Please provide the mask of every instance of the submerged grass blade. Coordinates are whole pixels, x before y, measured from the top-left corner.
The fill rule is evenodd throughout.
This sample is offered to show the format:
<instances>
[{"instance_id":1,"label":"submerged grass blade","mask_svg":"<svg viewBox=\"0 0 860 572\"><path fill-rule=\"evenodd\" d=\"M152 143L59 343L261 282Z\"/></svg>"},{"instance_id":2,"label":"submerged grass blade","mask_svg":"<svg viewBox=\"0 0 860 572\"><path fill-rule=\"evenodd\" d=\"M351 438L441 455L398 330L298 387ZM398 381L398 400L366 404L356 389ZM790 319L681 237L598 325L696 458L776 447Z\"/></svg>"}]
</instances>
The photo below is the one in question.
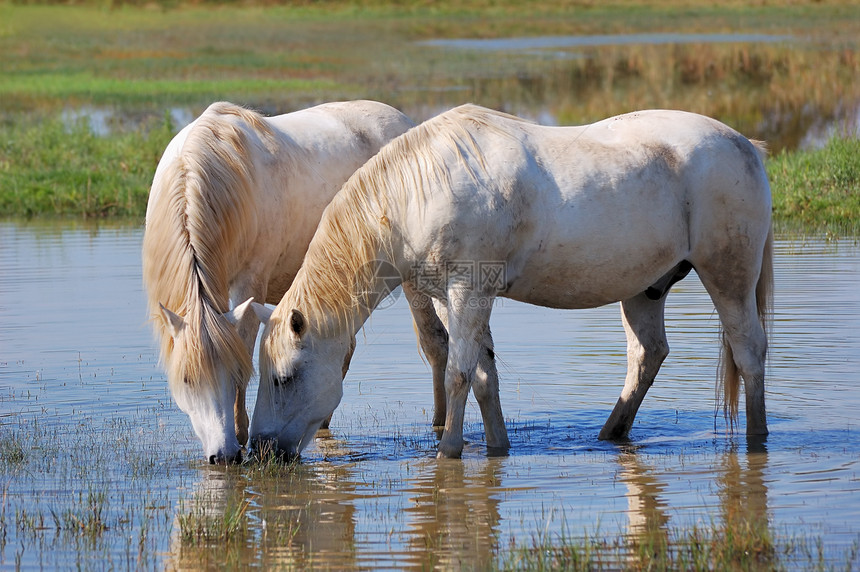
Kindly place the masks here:
<instances>
[{"instance_id":1,"label":"submerged grass blade","mask_svg":"<svg viewBox=\"0 0 860 572\"><path fill-rule=\"evenodd\" d=\"M250 500L245 499L236 503L229 503L222 512L212 509L207 502L198 499L192 502L192 506L186 509L181 505L177 516L180 536L184 544L195 546L218 542L226 542L241 536L247 529L247 522L246 513L250 505Z\"/></svg>"}]
</instances>

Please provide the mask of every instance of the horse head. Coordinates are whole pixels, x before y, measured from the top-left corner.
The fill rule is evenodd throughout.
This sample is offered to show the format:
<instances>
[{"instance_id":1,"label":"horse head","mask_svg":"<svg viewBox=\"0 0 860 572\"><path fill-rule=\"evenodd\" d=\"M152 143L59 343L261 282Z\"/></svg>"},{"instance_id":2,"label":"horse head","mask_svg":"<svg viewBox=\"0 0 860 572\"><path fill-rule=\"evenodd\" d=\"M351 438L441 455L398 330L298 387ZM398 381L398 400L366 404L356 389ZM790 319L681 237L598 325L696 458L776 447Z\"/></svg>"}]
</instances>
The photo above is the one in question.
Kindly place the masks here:
<instances>
[{"instance_id":1,"label":"horse head","mask_svg":"<svg viewBox=\"0 0 860 572\"><path fill-rule=\"evenodd\" d=\"M324 335L297 309L290 310L286 318L281 318L278 312L255 303L253 307L258 317L265 325L260 347L260 384L250 431L252 448L259 451L274 450L280 457L295 458L307 446L323 422L330 417L340 402L343 392L342 382L346 374L355 344L354 336L344 333L337 335Z\"/></svg>"},{"instance_id":2,"label":"horse head","mask_svg":"<svg viewBox=\"0 0 860 572\"><path fill-rule=\"evenodd\" d=\"M205 457L212 464L228 464L240 462L242 458L242 442L247 439L248 420L243 405L237 403L237 385L245 383L244 373L248 368L237 352L248 353L236 331L236 325L246 317L252 298L232 310L207 316L205 312L183 318L161 305L159 318L172 337L173 349L168 358L167 369L171 392L178 406L190 417L194 431L202 443ZM235 338L231 346L242 345L232 351L217 352L212 350L219 346L211 343L215 336L228 339ZM209 320L205 327L201 327L203 320Z\"/></svg>"}]
</instances>

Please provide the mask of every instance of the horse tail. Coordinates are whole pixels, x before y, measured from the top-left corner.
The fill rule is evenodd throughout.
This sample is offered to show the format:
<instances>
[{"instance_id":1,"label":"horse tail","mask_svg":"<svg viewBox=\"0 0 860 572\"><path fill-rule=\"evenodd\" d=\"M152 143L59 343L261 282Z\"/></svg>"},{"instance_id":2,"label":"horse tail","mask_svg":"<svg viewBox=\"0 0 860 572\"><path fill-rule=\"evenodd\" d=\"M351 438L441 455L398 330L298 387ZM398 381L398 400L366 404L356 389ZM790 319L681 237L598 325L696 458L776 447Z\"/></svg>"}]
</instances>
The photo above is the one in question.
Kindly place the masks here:
<instances>
[{"instance_id":1,"label":"horse tail","mask_svg":"<svg viewBox=\"0 0 860 572\"><path fill-rule=\"evenodd\" d=\"M766 141L751 139L750 138L750 142L754 147L762 162L767 158L769 154L769 150Z\"/></svg>"},{"instance_id":2,"label":"horse tail","mask_svg":"<svg viewBox=\"0 0 860 572\"><path fill-rule=\"evenodd\" d=\"M232 378L241 384L249 378L252 370L251 358L238 332L221 315L229 309L229 269L237 265L242 251L249 243L249 234L256 225L250 194L252 178L248 151L251 144L246 133L234 118L238 116L263 136L273 136L267 125L251 112L230 104L218 103L209 107L191 129L178 156L167 158L170 162L163 170L163 175L154 182L150 195L156 198L148 207L143 249L143 275L148 297L148 306L161 347L160 358L167 370L170 383L215 382L214 370L217 363L225 364ZM160 303L183 318L187 329L180 348L158 312Z\"/></svg>"},{"instance_id":3,"label":"horse tail","mask_svg":"<svg viewBox=\"0 0 860 572\"><path fill-rule=\"evenodd\" d=\"M767 341L772 325L774 280L773 263L773 253L774 243L773 228L771 224L764 246L759 276L755 289L757 313ZM724 411L732 429L737 424L739 404L740 373L734 360L733 352L725 332L721 332L721 352L719 360L718 374L723 390ZM751 140L761 160L764 161L768 152L765 143L761 141Z\"/></svg>"}]
</instances>

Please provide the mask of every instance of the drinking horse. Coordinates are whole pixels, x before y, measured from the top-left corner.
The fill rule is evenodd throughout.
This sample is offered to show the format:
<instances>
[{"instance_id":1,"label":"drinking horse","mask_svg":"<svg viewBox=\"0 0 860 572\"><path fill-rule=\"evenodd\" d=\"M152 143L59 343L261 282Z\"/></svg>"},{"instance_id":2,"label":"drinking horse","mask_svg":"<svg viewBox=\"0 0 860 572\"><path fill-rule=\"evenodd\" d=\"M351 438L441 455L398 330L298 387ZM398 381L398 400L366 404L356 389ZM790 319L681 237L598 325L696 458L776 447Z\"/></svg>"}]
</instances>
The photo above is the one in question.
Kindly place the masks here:
<instances>
[{"instance_id":1,"label":"drinking horse","mask_svg":"<svg viewBox=\"0 0 860 572\"><path fill-rule=\"evenodd\" d=\"M740 379L744 382L747 434L767 434L764 387L768 324L772 293L771 196L760 146L714 119L678 111L654 110L631 113L578 127L547 127L468 104L441 114L392 141L353 175L326 209L295 280L273 311L260 313L266 323L260 349L260 386L251 428L251 443L271 442L286 455L298 455L342 398L343 363L375 302L365 293L379 291L379 265L396 267L426 354L445 357L446 417L437 456L458 457L462 453L464 408L471 387L479 401L491 402L494 388L475 372L488 349L482 342L497 295L555 309L589 308L619 301L627 340L628 369L623 391L598 437L605 439L624 438L668 351L664 321L665 300L672 284L694 268L717 310L722 331L721 380L725 412L733 429L737 416ZM501 410L482 406L488 448L508 446ZM435 297L447 303L449 337L421 335L442 329L430 301Z\"/></svg>"},{"instance_id":2,"label":"drinking horse","mask_svg":"<svg viewBox=\"0 0 860 572\"><path fill-rule=\"evenodd\" d=\"M233 462L241 457L241 446L247 442L249 421L245 406L245 390L252 371L252 353L260 323L246 303L234 305L249 299L277 302L294 279L323 210L350 175L386 143L414 125L404 114L384 104L365 100L326 104L270 118L226 102L215 103L170 142L157 168L148 201L143 248L143 276L160 352L174 400L188 414L209 462Z\"/></svg>"}]
</instances>

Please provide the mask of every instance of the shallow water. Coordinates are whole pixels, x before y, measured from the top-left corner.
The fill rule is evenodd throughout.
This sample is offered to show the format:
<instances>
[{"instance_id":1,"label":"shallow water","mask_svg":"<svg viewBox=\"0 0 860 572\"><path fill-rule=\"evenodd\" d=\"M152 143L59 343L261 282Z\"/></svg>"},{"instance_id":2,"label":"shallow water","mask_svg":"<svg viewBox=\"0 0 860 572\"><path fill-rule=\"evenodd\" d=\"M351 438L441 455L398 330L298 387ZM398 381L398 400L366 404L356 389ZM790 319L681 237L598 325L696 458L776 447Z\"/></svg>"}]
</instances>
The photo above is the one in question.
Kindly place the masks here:
<instances>
[{"instance_id":1,"label":"shallow water","mask_svg":"<svg viewBox=\"0 0 860 572\"><path fill-rule=\"evenodd\" d=\"M854 238L831 242L780 237L776 252L776 308L767 393L771 434L763 445L748 445L743 436L730 436L714 405L718 320L694 275L676 285L668 301L667 322L672 352L642 406L626 446L599 442L595 437L621 390L625 369L625 343L617 305L586 311L553 311L502 300L495 309L492 322L512 450L507 458L486 457L477 405L471 400L467 410L467 446L461 461L434 460L435 436L429 426L432 403L429 368L421 361L404 300L374 314L362 334L330 434L321 434L304 456L304 462L276 479L262 477L250 467L214 468L205 465L187 419L171 402L146 320L140 273L141 227L132 225L35 224L3 221L0 225L0 514L0 567L51 568L58 566L198 569L216 563L380 569L484 567L513 543L530 544L534 539L629 534L644 540L670 537L680 529L746 520L763 524L776 538L819 537L824 561L835 566L860 565L855 549L860 538L860 426L860 247ZM243 506L241 534L229 543L183 539L177 517L199 505L211 516Z\"/></svg>"}]
</instances>

